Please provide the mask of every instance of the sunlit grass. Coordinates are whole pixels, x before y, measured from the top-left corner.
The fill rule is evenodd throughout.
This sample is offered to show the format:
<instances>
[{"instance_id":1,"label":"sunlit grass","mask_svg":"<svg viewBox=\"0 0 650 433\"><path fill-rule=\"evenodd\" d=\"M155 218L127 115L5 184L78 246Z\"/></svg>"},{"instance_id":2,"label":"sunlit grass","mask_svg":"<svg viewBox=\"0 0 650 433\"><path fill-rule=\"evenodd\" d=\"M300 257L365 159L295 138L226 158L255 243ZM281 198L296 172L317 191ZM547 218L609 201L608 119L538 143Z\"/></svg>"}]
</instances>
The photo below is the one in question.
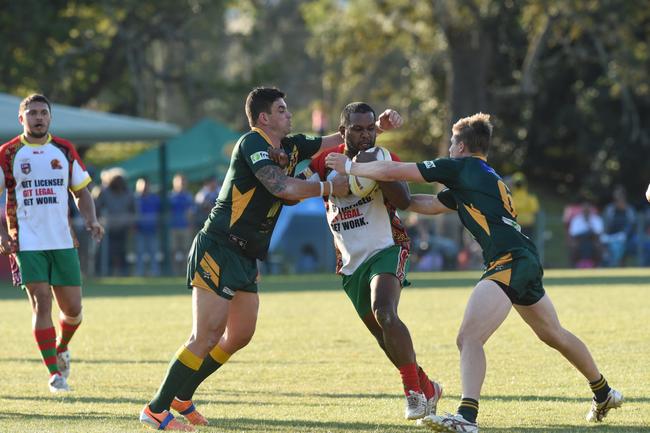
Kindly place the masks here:
<instances>
[{"instance_id":1,"label":"sunlit grass","mask_svg":"<svg viewBox=\"0 0 650 433\"><path fill-rule=\"evenodd\" d=\"M257 334L251 344L199 388L194 400L213 425L199 429L204 432L416 432L422 429L402 419L401 379L356 316L335 276L264 277L262 281L261 308ZM0 297L0 326L4 350L0 354L3 385L1 392L0 432L143 432L137 420L138 412L158 387L171 356L187 337L191 324L189 292L184 289L182 279L101 280L87 285L84 307L85 322L72 344L73 368L70 383L74 391L63 397L51 395L47 389L47 375L31 335L29 305L17 289L3 286ZM610 383L625 393L625 408L611 413L605 425L588 425L583 418L589 406L590 392L582 377L556 353L539 342L514 311L487 345L488 369L479 421L483 432L650 432L650 376L647 365L650 358L650 270L639 269L585 271L548 271L546 285L564 325L585 340ZM476 272L456 273L410 274L415 287L404 292L399 313L411 330L420 363L445 386L446 394L438 410L454 412L460 390L455 336Z\"/></svg>"}]
</instances>

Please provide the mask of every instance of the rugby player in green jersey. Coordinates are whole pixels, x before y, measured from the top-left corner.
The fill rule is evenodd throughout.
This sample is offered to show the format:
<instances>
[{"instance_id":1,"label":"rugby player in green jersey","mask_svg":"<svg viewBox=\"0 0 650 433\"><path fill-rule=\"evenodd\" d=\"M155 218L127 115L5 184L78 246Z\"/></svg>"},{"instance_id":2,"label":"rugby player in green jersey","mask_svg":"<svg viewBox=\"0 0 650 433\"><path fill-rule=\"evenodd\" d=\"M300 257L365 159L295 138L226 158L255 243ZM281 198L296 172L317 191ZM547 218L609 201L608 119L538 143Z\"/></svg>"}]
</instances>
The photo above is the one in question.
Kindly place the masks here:
<instances>
[{"instance_id":1,"label":"rugby player in green jersey","mask_svg":"<svg viewBox=\"0 0 650 433\"><path fill-rule=\"evenodd\" d=\"M284 99L284 93L274 88L255 88L248 94L245 109L251 130L240 138L234 148L220 194L204 226L195 237L188 259L187 286L192 291L193 323L191 335L172 359L163 382L155 396L141 411L140 420L146 426L159 430L195 431L193 426L177 421L169 411L170 407L185 416L192 425L204 425L208 423L192 404L191 398L200 383L227 361L232 354L247 345L255 331L259 302L257 291L257 261L266 258L271 236L284 201L293 201L316 196L331 195L340 196L349 194L347 176L340 176L324 182L312 182L293 178L296 165L300 161L318 155L321 151L339 144L341 139L338 133L321 138L308 137L301 134L287 136L291 130L291 114ZM395 111L386 110L377 121L378 127L385 130L401 125L401 118ZM280 166L271 158L270 154L279 152L286 156Z\"/></svg>"},{"instance_id":2,"label":"rugby player in green jersey","mask_svg":"<svg viewBox=\"0 0 650 433\"><path fill-rule=\"evenodd\" d=\"M332 153L327 156L327 165L337 171L384 181L406 180L416 182L439 182L447 187L437 195L413 195L408 209L419 213L432 214L457 211L462 222L482 247L485 266L485 272L471 294L457 338L460 357L462 396L456 415L429 415L422 422L436 432L478 432L477 417L480 392L486 372L486 361L483 346L505 319L513 306L542 341L557 350L583 374L589 383L594 396L587 420L595 422L602 421L609 411L622 405L623 397L619 392L609 387L584 343L560 324L556 311L542 284L543 270L534 244L521 232L516 220L516 209L509 190L501 178L486 161L492 134L492 125L487 114L480 113L460 120L453 126L449 158L440 158L419 163L404 163L389 161L358 163L352 162L344 155Z\"/></svg>"}]
</instances>

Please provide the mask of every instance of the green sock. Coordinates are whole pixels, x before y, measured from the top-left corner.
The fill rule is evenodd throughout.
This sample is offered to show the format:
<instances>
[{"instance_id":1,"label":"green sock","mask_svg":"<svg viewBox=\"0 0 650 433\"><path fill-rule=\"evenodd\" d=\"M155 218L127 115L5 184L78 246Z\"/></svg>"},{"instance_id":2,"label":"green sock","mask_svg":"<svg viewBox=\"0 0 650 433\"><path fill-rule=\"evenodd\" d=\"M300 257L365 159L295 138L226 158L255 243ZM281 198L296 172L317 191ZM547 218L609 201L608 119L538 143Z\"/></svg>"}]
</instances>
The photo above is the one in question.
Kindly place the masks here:
<instances>
[{"instance_id":1,"label":"green sock","mask_svg":"<svg viewBox=\"0 0 650 433\"><path fill-rule=\"evenodd\" d=\"M224 364L229 359L230 355L217 346L205 357L205 358L199 370L194 373L183 385L180 391L176 395L177 398L184 401L191 400L196 390L201 383Z\"/></svg>"},{"instance_id":2,"label":"green sock","mask_svg":"<svg viewBox=\"0 0 650 433\"><path fill-rule=\"evenodd\" d=\"M149 404L150 410L155 413L159 413L165 410L169 410L172 401L177 392L190 377L199 370L203 360L183 346L182 346L171 361L164 380L154 397Z\"/></svg>"}]
</instances>

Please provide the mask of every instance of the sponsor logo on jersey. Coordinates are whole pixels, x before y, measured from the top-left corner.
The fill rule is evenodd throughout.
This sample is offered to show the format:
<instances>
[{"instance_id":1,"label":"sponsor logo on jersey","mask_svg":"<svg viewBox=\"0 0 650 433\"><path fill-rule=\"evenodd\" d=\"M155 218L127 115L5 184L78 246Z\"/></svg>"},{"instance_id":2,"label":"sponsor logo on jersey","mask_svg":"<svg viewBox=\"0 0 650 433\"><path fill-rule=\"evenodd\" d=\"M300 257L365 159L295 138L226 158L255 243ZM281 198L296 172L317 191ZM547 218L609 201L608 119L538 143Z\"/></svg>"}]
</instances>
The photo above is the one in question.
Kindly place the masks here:
<instances>
[{"instance_id":1,"label":"sponsor logo on jersey","mask_svg":"<svg viewBox=\"0 0 650 433\"><path fill-rule=\"evenodd\" d=\"M222 290L224 294L226 294L230 296L235 296L235 292L233 290L226 286L224 286Z\"/></svg>"},{"instance_id":2,"label":"sponsor logo on jersey","mask_svg":"<svg viewBox=\"0 0 650 433\"><path fill-rule=\"evenodd\" d=\"M59 160L58 159L55 159L51 160L51 168L54 169L61 169L63 168Z\"/></svg>"},{"instance_id":3,"label":"sponsor logo on jersey","mask_svg":"<svg viewBox=\"0 0 650 433\"><path fill-rule=\"evenodd\" d=\"M253 164L263 160L270 160L269 155L267 151L259 151L251 155L251 160Z\"/></svg>"},{"instance_id":4,"label":"sponsor logo on jersey","mask_svg":"<svg viewBox=\"0 0 650 433\"><path fill-rule=\"evenodd\" d=\"M423 163L427 169L430 169L436 167L434 161L429 160L427 161L423 161Z\"/></svg>"},{"instance_id":5,"label":"sponsor logo on jersey","mask_svg":"<svg viewBox=\"0 0 650 433\"><path fill-rule=\"evenodd\" d=\"M25 163L21 163L21 170L23 174L29 174L31 171L31 164L28 162L23 162Z\"/></svg>"}]
</instances>

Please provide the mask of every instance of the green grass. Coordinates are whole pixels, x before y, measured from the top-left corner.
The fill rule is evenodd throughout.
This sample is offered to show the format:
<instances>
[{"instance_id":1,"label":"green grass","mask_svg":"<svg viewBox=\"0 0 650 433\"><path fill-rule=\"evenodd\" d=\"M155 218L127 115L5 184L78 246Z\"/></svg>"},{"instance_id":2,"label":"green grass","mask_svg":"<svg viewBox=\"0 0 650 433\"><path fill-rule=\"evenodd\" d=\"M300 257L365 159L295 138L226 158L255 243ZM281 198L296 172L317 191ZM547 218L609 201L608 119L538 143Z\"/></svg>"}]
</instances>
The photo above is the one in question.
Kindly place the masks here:
<instances>
[{"instance_id":1,"label":"green grass","mask_svg":"<svg viewBox=\"0 0 650 433\"><path fill-rule=\"evenodd\" d=\"M199 388L195 401L212 423L201 432L416 432L422 429L402 419L401 379L364 328L333 275L265 277L262 282L261 307L257 333L251 344ZM155 391L164 374L168 361L189 333L191 322L190 298L180 279L128 279L94 281L85 288L84 323L71 347L73 351L72 392L62 397L49 394L46 371L38 355L30 330L30 308L18 289L0 286L0 331L4 349L0 354L0 370L2 374L0 433L27 432L86 433L143 431L136 419L139 411ZM591 396L583 379L558 354L538 341L514 311L487 345L488 372L481 401L481 433L522 432L650 432L650 331L647 322L650 315L650 269L626 269L622 270L547 271L547 288L565 326L583 338L611 383L626 394L625 408L611 413L604 425L588 425L584 419ZM455 336L467 298L478 272L411 274L414 287L404 292L399 313L411 330L420 363L445 385L446 393L438 411L454 411L460 390Z\"/></svg>"}]
</instances>

